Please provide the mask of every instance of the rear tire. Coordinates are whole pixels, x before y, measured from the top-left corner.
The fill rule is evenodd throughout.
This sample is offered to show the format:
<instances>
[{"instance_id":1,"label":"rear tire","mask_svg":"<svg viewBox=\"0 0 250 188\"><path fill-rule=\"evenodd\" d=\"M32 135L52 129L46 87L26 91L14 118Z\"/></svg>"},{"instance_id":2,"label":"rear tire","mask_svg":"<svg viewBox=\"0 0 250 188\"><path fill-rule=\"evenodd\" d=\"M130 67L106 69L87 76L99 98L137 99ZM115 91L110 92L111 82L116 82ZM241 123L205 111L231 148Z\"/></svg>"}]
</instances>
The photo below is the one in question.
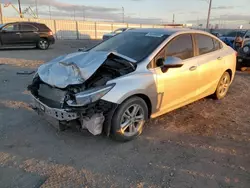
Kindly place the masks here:
<instances>
[{"instance_id":1,"label":"rear tire","mask_svg":"<svg viewBox=\"0 0 250 188\"><path fill-rule=\"evenodd\" d=\"M47 39L43 38L42 38L38 41L37 46L38 48L42 50L47 50L48 49L50 45Z\"/></svg>"},{"instance_id":2,"label":"rear tire","mask_svg":"<svg viewBox=\"0 0 250 188\"><path fill-rule=\"evenodd\" d=\"M111 137L116 140L124 142L133 140L141 134L143 130L144 126L145 123L148 118L148 109L147 105L143 99L139 97L132 97L121 104L115 113L112 120Z\"/></svg>"},{"instance_id":3,"label":"rear tire","mask_svg":"<svg viewBox=\"0 0 250 188\"><path fill-rule=\"evenodd\" d=\"M230 86L231 80L230 74L227 72L225 72L222 76L219 82L216 90L214 94L214 98L218 100L223 99L226 95L228 91Z\"/></svg>"},{"instance_id":4,"label":"rear tire","mask_svg":"<svg viewBox=\"0 0 250 188\"><path fill-rule=\"evenodd\" d=\"M236 70L239 71L241 71L242 67L241 63L239 62L237 62L236 66Z\"/></svg>"}]
</instances>

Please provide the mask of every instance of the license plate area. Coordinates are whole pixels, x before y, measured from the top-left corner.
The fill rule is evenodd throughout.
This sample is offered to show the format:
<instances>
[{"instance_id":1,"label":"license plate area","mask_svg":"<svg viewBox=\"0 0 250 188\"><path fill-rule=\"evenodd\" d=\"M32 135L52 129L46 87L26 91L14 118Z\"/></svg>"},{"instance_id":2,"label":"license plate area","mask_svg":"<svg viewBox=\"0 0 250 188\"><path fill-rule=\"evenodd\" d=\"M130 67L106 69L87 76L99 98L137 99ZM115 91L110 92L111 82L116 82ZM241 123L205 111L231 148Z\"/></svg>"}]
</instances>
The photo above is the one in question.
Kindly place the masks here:
<instances>
[{"instance_id":1,"label":"license plate area","mask_svg":"<svg viewBox=\"0 0 250 188\"><path fill-rule=\"evenodd\" d=\"M78 118L80 116L75 112L69 112L63 109L61 109L51 108L40 102L38 99L34 98L35 105L39 114L39 112L44 115L44 114L54 118L61 121L68 121L73 120Z\"/></svg>"}]
</instances>

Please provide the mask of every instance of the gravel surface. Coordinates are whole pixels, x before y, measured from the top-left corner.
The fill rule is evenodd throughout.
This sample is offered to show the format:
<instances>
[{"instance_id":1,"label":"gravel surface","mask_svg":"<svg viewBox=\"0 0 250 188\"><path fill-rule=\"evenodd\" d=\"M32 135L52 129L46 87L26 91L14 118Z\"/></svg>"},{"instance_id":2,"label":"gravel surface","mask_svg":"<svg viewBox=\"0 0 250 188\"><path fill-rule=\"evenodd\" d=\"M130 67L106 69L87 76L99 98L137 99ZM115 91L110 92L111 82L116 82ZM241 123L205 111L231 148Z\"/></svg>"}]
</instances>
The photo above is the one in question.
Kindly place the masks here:
<instances>
[{"instance_id":1,"label":"gravel surface","mask_svg":"<svg viewBox=\"0 0 250 188\"><path fill-rule=\"evenodd\" d=\"M93 136L87 132L79 132L70 129L64 132L59 132L45 120L32 111L29 105L30 97L26 89L27 85L31 82L33 75L17 74L19 72L36 70L38 65L66 52L74 52L78 47L94 45L97 41L58 41L55 46L47 51L42 51L33 49L27 50L0 50L0 180L5 179L1 184L1 188L14 187L11 178L7 179L6 174L16 179L20 177L35 184L43 183L41 187L129 187L140 188L144 187L203 188L249 188L250 182L250 73L237 73L228 95L225 99L218 101L208 98L204 99L148 122L144 133L136 140L126 143L117 143L103 136ZM36 177L38 182L33 182Z\"/></svg>"}]
</instances>

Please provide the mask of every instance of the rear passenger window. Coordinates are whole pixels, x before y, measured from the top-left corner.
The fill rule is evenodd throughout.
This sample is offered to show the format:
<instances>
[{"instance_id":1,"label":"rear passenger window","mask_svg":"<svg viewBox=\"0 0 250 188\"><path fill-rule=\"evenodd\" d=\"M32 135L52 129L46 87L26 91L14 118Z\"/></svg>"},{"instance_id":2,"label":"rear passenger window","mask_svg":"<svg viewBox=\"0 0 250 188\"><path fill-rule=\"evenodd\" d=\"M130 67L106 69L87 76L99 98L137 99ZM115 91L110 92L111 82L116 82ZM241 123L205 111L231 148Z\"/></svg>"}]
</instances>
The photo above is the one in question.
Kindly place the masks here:
<instances>
[{"instance_id":1,"label":"rear passenger window","mask_svg":"<svg viewBox=\"0 0 250 188\"><path fill-rule=\"evenodd\" d=\"M50 29L44 24L40 24L39 27L42 31L50 31Z\"/></svg>"},{"instance_id":2,"label":"rear passenger window","mask_svg":"<svg viewBox=\"0 0 250 188\"><path fill-rule=\"evenodd\" d=\"M37 31L37 28L31 25L27 24L21 24L21 31Z\"/></svg>"},{"instance_id":3,"label":"rear passenger window","mask_svg":"<svg viewBox=\"0 0 250 188\"><path fill-rule=\"evenodd\" d=\"M167 46L166 51L166 58L170 56L173 57L177 57L183 60L190 58L194 56L193 44L192 40L192 36L188 34L185 34L181 35L172 40Z\"/></svg>"},{"instance_id":4,"label":"rear passenger window","mask_svg":"<svg viewBox=\"0 0 250 188\"><path fill-rule=\"evenodd\" d=\"M215 39L213 39L214 42L214 46L215 50L218 50L222 48L222 46L221 42Z\"/></svg>"},{"instance_id":5,"label":"rear passenger window","mask_svg":"<svg viewBox=\"0 0 250 188\"><path fill-rule=\"evenodd\" d=\"M197 43L198 45L199 55L201 55L209 53L215 51L215 48L213 38L205 35L199 34L197 34L196 37Z\"/></svg>"}]
</instances>

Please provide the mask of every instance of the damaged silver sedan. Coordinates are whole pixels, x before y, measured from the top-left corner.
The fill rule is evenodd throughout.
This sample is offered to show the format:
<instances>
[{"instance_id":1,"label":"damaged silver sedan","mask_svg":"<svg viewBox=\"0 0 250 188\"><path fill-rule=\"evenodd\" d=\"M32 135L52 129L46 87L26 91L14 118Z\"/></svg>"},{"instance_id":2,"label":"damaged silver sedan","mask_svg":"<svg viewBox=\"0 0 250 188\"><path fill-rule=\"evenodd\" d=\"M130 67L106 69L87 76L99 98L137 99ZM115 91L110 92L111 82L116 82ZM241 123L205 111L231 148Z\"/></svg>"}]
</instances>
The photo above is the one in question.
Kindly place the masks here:
<instances>
[{"instance_id":1,"label":"damaged silver sedan","mask_svg":"<svg viewBox=\"0 0 250 188\"><path fill-rule=\"evenodd\" d=\"M131 140L140 135L147 119L157 117L165 113L190 103L203 97L213 94L219 99L223 98L227 92L234 75L236 59L234 51L229 48L213 36L204 32L184 29L135 29L120 34L86 51L81 51L59 57L39 67L31 85L28 86L34 100L34 109L40 113L54 118L59 121L60 128L63 129L72 122L76 122L81 129L86 129L94 135L104 133L111 136L117 140L126 141ZM204 59L204 53L199 55L198 44L199 45L195 35L206 37L212 41L211 45L219 44L219 49L210 52L210 59ZM203 66L210 61L215 61L219 55L223 53L224 63L213 65L217 67ZM223 80L223 93L220 84Z\"/></svg>"}]
</instances>

